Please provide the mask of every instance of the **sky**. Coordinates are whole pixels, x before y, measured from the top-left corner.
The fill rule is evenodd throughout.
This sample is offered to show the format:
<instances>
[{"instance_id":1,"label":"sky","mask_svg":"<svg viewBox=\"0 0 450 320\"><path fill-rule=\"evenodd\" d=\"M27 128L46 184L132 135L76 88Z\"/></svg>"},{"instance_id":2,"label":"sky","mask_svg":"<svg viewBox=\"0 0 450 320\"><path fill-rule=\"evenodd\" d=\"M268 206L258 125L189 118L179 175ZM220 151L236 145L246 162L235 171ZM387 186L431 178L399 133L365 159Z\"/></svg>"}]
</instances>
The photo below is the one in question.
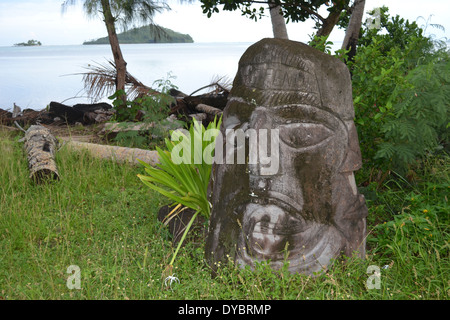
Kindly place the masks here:
<instances>
[{"instance_id":1,"label":"sky","mask_svg":"<svg viewBox=\"0 0 450 320\"><path fill-rule=\"evenodd\" d=\"M70 6L63 15L61 8L62 0L0 0L0 46L11 46L16 43L23 42L33 39L41 41L43 45L74 45L81 44L85 41L106 36L106 27L100 18L89 18L84 14L81 0L75 6ZM178 32L190 34L196 42L255 42L263 38L273 36L269 17L265 17L257 22L242 16L240 12L221 12L208 18L202 12L200 2L188 3L182 3L178 0L166 0L172 10L157 14L154 18L155 22L160 25ZM392 0L388 1L378 0L366 0L365 12L384 5L389 7L391 16L399 15L411 21L417 21L419 26L429 24L440 24L445 28L445 32L430 26L426 29L426 34L433 35L438 39L446 37L450 39L450 0ZM312 20L304 22L287 24L288 34L291 40L306 42L314 32ZM341 42L344 37L344 31L336 28L328 39L333 42Z\"/></svg>"}]
</instances>

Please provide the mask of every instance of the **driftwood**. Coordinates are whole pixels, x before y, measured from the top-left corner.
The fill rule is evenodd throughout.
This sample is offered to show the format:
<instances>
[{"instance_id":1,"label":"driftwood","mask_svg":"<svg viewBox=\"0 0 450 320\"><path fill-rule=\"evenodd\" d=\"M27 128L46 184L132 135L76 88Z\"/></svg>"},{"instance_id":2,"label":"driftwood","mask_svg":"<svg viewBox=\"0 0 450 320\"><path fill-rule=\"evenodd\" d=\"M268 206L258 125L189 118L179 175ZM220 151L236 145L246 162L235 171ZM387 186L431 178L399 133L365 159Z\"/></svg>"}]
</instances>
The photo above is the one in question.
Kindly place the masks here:
<instances>
[{"instance_id":1,"label":"driftwood","mask_svg":"<svg viewBox=\"0 0 450 320\"><path fill-rule=\"evenodd\" d=\"M201 112L205 113L209 115L215 116L221 114L222 112L222 110L205 104L198 104L195 109Z\"/></svg>"},{"instance_id":2,"label":"driftwood","mask_svg":"<svg viewBox=\"0 0 450 320\"><path fill-rule=\"evenodd\" d=\"M53 122L53 118L45 111L39 111L28 109L26 109L22 112L14 117L12 113L6 110L0 109L0 123L11 126L14 125L15 120L23 126L30 124L37 124L41 123L44 124L49 124Z\"/></svg>"},{"instance_id":3,"label":"driftwood","mask_svg":"<svg viewBox=\"0 0 450 320\"><path fill-rule=\"evenodd\" d=\"M20 115L21 111L21 108L14 103L13 104L13 110L12 117L15 118Z\"/></svg>"},{"instance_id":4,"label":"driftwood","mask_svg":"<svg viewBox=\"0 0 450 320\"><path fill-rule=\"evenodd\" d=\"M200 104L205 104L223 110L225 107L227 102L228 94L227 92L223 92L225 93L221 93L217 94L213 93L204 94L196 96L187 96L183 97L183 101L187 104L187 106L193 110L194 110L197 105Z\"/></svg>"},{"instance_id":5,"label":"driftwood","mask_svg":"<svg viewBox=\"0 0 450 320\"><path fill-rule=\"evenodd\" d=\"M97 123L102 123L110 120L114 113L111 105L107 103L83 104L78 104L71 106L53 101L49 103L49 108L39 111L28 109L20 111L20 107L14 105L15 113L0 108L0 124L13 126L15 121L24 126L36 124L72 125L78 123L86 125ZM169 106L168 115L176 115L181 120L189 122L192 117L198 117L197 115L191 116L200 112L209 114L202 123L206 125L214 119L214 115L220 111L207 112L203 105L222 110L224 109L227 101L228 91L207 93L195 96L189 95L177 90L171 90L170 94L175 98L175 102ZM135 120L139 121L143 113L139 112ZM209 111L214 109L207 108Z\"/></svg>"},{"instance_id":6,"label":"driftwood","mask_svg":"<svg viewBox=\"0 0 450 320\"><path fill-rule=\"evenodd\" d=\"M12 114L11 112L6 110L0 109L0 122L2 123L6 123L6 119L8 119L12 118Z\"/></svg>"},{"instance_id":7,"label":"driftwood","mask_svg":"<svg viewBox=\"0 0 450 320\"><path fill-rule=\"evenodd\" d=\"M189 116L199 122L203 122L203 121L207 120L207 114L205 113L197 113L195 114L190 114Z\"/></svg>"},{"instance_id":8,"label":"driftwood","mask_svg":"<svg viewBox=\"0 0 450 320\"><path fill-rule=\"evenodd\" d=\"M29 170L30 170L30 178L36 182L39 183L48 179L56 180L60 178L54 158L55 153L58 143L57 139L51 134L50 130L40 125L33 125L25 132L25 144L24 146L27 153Z\"/></svg>"},{"instance_id":9,"label":"driftwood","mask_svg":"<svg viewBox=\"0 0 450 320\"><path fill-rule=\"evenodd\" d=\"M91 156L102 159L106 159L116 161L122 163L138 164L138 159L148 163L153 166L159 163L159 159L157 151L151 150L147 150L136 148L131 148L115 146L95 144L91 143L74 141L69 139L66 139L64 144L68 147L74 150L87 151Z\"/></svg>"}]
</instances>

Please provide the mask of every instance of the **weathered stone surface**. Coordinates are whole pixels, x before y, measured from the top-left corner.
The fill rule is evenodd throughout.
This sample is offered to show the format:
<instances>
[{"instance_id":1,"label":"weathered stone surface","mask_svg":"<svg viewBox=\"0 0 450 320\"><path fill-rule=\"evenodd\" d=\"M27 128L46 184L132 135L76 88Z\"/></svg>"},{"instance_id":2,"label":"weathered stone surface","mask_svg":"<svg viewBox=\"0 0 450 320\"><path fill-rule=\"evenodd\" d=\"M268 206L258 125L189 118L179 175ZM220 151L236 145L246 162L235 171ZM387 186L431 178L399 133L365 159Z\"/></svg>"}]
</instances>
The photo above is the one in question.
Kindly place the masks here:
<instances>
[{"instance_id":1,"label":"weathered stone surface","mask_svg":"<svg viewBox=\"0 0 450 320\"><path fill-rule=\"evenodd\" d=\"M262 135L260 129L267 129L268 137L273 133L278 134L278 143L268 138L270 151L280 159L273 172L271 163L259 161L252 164L249 159L249 148L257 142L249 136L245 145L245 158L247 162L243 164L231 164L224 159L223 164L214 164L210 188L212 208L211 217L205 252L207 259L214 271L216 262L232 257L238 264L253 266L255 261L270 260L271 267L280 268L287 257L290 271L311 274L329 265L331 260L342 254L350 257L355 250L364 258L367 212L364 197L358 193L353 173L361 167L361 158L356 130L353 120L354 114L351 87L350 74L345 64L302 43L278 39L263 39L249 48L240 59L239 66L223 117L221 132L225 138L227 129L259 132L257 139L261 142ZM242 146L237 145L230 151L234 158ZM227 154L224 137L223 155ZM216 156L219 149L222 145L216 145Z\"/></svg>"}]
</instances>

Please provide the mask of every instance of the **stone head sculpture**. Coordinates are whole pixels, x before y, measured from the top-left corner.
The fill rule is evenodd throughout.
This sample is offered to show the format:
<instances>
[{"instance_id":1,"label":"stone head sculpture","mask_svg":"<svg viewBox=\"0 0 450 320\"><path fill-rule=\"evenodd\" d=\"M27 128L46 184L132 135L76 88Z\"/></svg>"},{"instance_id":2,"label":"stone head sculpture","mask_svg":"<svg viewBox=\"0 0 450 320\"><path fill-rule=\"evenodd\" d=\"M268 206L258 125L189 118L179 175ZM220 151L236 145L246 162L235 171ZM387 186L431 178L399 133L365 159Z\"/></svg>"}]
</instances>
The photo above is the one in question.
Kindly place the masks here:
<instances>
[{"instance_id":1,"label":"stone head sculpture","mask_svg":"<svg viewBox=\"0 0 450 320\"><path fill-rule=\"evenodd\" d=\"M365 234L367 210L363 196L358 193L353 173L361 167L361 157L356 129L353 121L354 115L350 75L346 65L339 60L299 42L277 39L264 39L249 47L240 60L238 69L223 117L221 130L224 140L216 143L216 159L211 176L210 193L212 208L211 217L205 252L207 259L214 270L214 262L230 257L238 264L253 266L256 261L268 261L272 267L279 268L287 259L290 271L309 274L320 271L339 255L351 256L356 250L361 257L365 255Z\"/></svg>"}]
</instances>

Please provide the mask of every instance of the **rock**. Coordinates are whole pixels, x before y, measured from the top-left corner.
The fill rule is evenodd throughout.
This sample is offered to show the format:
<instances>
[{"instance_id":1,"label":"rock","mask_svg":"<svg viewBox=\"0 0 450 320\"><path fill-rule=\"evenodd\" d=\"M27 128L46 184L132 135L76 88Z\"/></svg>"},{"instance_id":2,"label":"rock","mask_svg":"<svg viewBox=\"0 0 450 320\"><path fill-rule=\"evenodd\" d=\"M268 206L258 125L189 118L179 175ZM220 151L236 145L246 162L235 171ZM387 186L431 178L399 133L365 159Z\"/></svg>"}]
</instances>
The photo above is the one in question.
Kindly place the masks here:
<instances>
[{"instance_id":1,"label":"rock","mask_svg":"<svg viewBox=\"0 0 450 320\"><path fill-rule=\"evenodd\" d=\"M66 123L73 124L79 122L85 124L92 124L98 122L100 122L96 120L98 114L101 112L108 112L109 115L113 115L112 106L106 103L86 104L77 104L72 107L56 102L51 102L50 104L49 113L54 117L58 117L63 119ZM99 120L103 119L108 120L106 116L104 117L98 117Z\"/></svg>"},{"instance_id":2,"label":"rock","mask_svg":"<svg viewBox=\"0 0 450 320\"><path fill-rule=\"evenodd\" d=\"M177 246L181 239L186 228L193 215L195 214L195 210L188 208L182 211L171 219L170 220L166 219L167 215L172 211L173 207L165 206L161 207L158 213L157 219L161 222L167 224L169 232L172 236L172 240L173 246ZM188 233L186 240L192 241L203 242L206 235L205 219L202 215L197 215ZM182 245L183 245L187 242L185 241Z\"/></svg>"},{"instance_id":3,"label":"rock","mask_svg":"<svg viewBox=\"0 0 450 320\"><path fill-rule=\"evenodd\" d=\"M69 106L56 102L51 101L49 107L49 113L54 117L60 117L66 122L70 124L74 124L76 122L82 122L83 120L84 112L73 108Z\"/></svg>"},{"instance_id":4,"label":"rock","mask_svg":"<svg viewBox=\"0 0 450 320\"><path fill-rule=\"evenodd\" d=\"M216 145L216 162L213 167L210 187L211 217L204 255L214 272L218 261L226 262L229 255L238 265L254 267L255 262L266 261L275 269L282 267L285 261L289 262L288 270L292 273L300 272L310 275L321 271L340 255L352 256L355 251L361 258L365 257L366 222L367 210L364 197L358 192L353 173L361 167L361 157L356 129L353 120L354 114L350 75L346 65L339 60L302 43L279 39L263 39L248 48L240 60L237 74L223 115L222 132L223 144ZM237 138L225 139L226 129L232 129ZM231 148L227 148L227 140L232 142ZM239 139L239 131L243 138Z\"/></svg>"},{"instance_id":5,"label":"rock","mask_svg":"<svg viewBox=\"0 0 450 320\"><path fill-rule=\"evenodd\" d=\"M73 106L73 108L80 111L85 113L88 112L95 112L101 110L108 110L112 109L112 106L110 104L106 103L96 103L92 104L77 104Z\"/></svg>"},{"instance_id":6,"label":"rock","mask_svg":"<svg viewBox=\"0 0 450 320\"><path fill-rule=\"evenodd\" d=\"M93 112L85 112L83 116L83 123L88 124L95 123L96 121L97 113Z\"/></svg>"}]
</instances>

